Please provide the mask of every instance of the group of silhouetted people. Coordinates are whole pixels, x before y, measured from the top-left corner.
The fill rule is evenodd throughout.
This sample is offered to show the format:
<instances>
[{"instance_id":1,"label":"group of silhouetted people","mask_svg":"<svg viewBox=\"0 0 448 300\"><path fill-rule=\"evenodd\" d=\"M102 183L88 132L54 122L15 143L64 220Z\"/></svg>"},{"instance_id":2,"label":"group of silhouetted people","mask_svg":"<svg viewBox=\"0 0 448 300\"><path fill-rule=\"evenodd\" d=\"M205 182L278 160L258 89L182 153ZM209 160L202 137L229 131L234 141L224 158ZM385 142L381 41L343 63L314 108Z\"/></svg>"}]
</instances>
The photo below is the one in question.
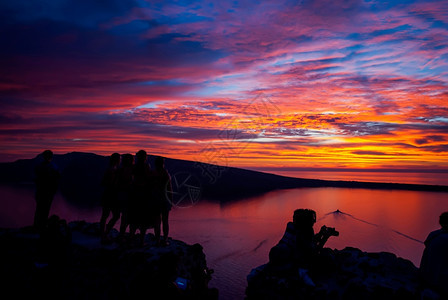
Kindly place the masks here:
<instances>
[{"instance_id":1,"label":"group of silhouetted people","mask_svg":"<svg viewBox=\"0 0 448 300\"><path fill-rule=\"evenodd\" d=\"M153 227L157 245L166 245L168 241L169 229L169 212L171 208L172 195L171 178L164 165L164 158L160 156L155 156L154 169L149 166L147 151L141 150L135 154L135 160L132 154L122 154L114 153L110 156L109 165L104 175L102 183L104 188L103 196L101 200L102 212L100 220L101 240L105 243L110 242L109 233L121 217L121 221L118 238L122 241L125 237L128 226L131 239L135 238L139 230L139 244L143 245L147 230ZM163 227L163 236L160 235Z\"/></svg>"},{"instance_id":2,"label":"group of silhouetted people","mask_svg":"<svg viewBox=\"0 0 448 300\"><path fill-rule=\"evenodd\" d=\"M127 153L122 155L114 152L109 158L109 163L102 179L103 191L101 201L102 210L100 220L101 242L106 243L111 242L110 232L120 219L118 240L125 240L128 227L130 236L134 241L139 230L139 244L143 245L147 230L153 227L157 245L166 245L168 241L169 229L169 213L172 207L172 193L171 178L164 164L164 157L156 156L154 160L154 169L149 166L147 151L141 150L134 155ZM57 167L53 162L53 151L45 150L41 155L41 162L35 167L35 182L36 186L35 195L36 204L33 227L40 233L47 227L50 209L59 185L61 174ZM160 235L163 227L163 236Z\"/></svg>"}]
</instances>

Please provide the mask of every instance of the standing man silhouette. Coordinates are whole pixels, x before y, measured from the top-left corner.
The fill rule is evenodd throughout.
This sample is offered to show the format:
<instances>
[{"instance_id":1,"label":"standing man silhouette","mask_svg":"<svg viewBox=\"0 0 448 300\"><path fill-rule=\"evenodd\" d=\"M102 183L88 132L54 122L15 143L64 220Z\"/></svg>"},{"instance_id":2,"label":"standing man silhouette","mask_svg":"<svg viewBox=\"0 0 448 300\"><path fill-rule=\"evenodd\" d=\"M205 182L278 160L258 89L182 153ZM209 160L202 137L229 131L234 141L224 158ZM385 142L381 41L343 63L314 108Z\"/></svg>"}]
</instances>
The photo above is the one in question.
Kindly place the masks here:
<instances>
[{"instance_id":1,"label":"standing man silhouette","mask_svg":"<svg viewBox=\"0 0 448 300\"><path fill-rule=\"evenodd\" d=\"M120 217L120 210L118 194L118 169L120 162L121 157L119 153L113 153L109 159L109 165L103 177L102 184L104 187L103 195L101 200L102 210L100 221L101 241L105 243L109 242L109 233L112 229ZM111 219L107 223L107 219L111 213L112 215Z\"/></svg>"},{"instance_id":2,"label":"standing man silhouette","mask_svg":"<svg viewBox=\"0 0 448 300\"><path fill-rule=\"evenodd\" d=\"M425 241L425 246L420 265L420 275L424 285L434 290L440 294L441 298L446 299L448 298L448 285L447 287L448 279L448 211L441 213L439 219L440 229L430 232Z\"/></svg>"},{"instance_id":3,"label":"standing man silhouette","mask_svg":"<svg viewBox=\"0 0 448 300\"><path fill-rule=\"evenodd\" d=\"M34 218L34 226L40 233L46 226L52 202L55 194L57 190L60 177L60 173L57 168L52 162L53 154L52 150L46 150L42 153L43 161L35 167L35 179L36 189L35 194L36 208Z\"/></svg>"},{"instance_id":4,"label":"standing man silhouette","mask_svg":"<svg viewBox=\"0 0 448 300\"><path fill-rule=\"evenodd\" d=\"M147 158L148 156L146 150L141 150L136 153L133 173L132 194L129 205L127 219L129 226L131 239L136 238L136 230L140 231L139 245L143 247L146 233L149 228L154 227L154 221L157 216L155 211L151 202L151 170Z\"/></svg>"},{"instance_id":5,"label":"standing man silhouette","mask_svg":"<svg viewBox=\"0 0 448 300\"><path fill-rule=\"evenodd\" d=\"M121 220L119 232L119 240L123 241L125 238L126 231L129 224L128 223L129 202L131 201L132 191L133 178L134 164L134 157L131 153L127 153L122 155L122 164L118 170L118 194L121 212Z\"/></svg>"},{"instance_id":6,"label":"standing man silhouette","mask_svg":"<svg viewBox=\"0 0 448 300\"><path fill-rule=\"evenodd\" d=\"M165 167L164 162L164 158L160 156L155 156L155 169L153 172L153 201L155 201L155 206L157 210L158 217L156 219L154 230L157 243L161 245L167 245L168 241L169 229L169 212L172 207L172 190L171 177ZM160 239L161 229L161 225L163 225L163 237L164 238Z\"/></svg>"}]
</instances>

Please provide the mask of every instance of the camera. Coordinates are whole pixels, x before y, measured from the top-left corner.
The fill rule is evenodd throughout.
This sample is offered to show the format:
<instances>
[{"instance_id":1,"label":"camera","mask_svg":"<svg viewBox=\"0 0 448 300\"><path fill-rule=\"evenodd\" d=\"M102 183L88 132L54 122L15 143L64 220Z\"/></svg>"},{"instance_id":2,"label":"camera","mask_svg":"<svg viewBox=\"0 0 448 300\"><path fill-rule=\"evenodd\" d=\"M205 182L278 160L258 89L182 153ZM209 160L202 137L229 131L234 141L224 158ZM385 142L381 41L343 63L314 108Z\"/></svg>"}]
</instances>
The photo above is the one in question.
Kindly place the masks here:
<instances>
[{"instance_id":1,"label":"camera","mask_svg":"<svg viewBox=\"0 0 448 300\"><path fill-rule=\"evenodd\" d=\"M339 232L334 229L336 228L332 227L323 226L322 229L322 230L325 235L332 236L339 236Z\"/></svg>"}]
</instances>

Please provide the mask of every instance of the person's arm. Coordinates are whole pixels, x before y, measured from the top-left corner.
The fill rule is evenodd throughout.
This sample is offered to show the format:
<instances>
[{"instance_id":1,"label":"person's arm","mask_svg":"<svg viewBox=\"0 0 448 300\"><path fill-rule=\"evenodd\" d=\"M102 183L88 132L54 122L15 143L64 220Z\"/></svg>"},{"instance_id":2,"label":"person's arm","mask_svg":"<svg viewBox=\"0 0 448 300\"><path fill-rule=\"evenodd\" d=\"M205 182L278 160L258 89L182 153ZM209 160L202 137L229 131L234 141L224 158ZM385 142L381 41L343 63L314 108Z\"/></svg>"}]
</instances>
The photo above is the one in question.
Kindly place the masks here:
<instances>
[{"instance_id":1,"label":"person's arm","mask_svg":"<svg viewBox=\"0 0 448 300\"><path fill-rule=\"evenodd\" d=\"M340 234L333 228L325 227L327 226L323 225L320 230L314 237L314 241L316 249L318 252L322 249L329 238L331 236L336 236Z\"/></svg>"},{"instance_id":2,"label":"person's arm","mask_svg":"<svg viewBox=\"0 0 448 300\"><path fill-rule=\"evenodd\" d=\"M325 244L328 239L328 237L325 237L324 231L325 233L325 225L321 227L320 231L316 234L314 236L313 242L314 242L316 250L319 251L323 248Z\"/></svg>"}]
</instances>

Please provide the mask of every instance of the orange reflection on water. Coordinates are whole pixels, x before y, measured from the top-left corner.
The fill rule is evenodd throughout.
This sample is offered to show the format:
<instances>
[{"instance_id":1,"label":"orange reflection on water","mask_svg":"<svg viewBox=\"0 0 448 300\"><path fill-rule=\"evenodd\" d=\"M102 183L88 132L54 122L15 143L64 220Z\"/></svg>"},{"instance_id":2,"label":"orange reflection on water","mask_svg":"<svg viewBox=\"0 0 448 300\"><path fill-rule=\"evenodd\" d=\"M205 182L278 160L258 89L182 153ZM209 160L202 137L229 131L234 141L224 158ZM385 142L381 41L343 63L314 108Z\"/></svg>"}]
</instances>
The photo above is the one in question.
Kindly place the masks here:
<instances>
[{"instance_id":1,"label":"orange reflection on water","mask_svg":"<svg viewBox=\"0 0 448 300\"><path fill-rule=\"evenodd\" d=\"M446 194L422 192L326 188L318 188L314 189L300 189L276 191L246 200L223 205L202 203L191 210L195 219L214 220L200 230L212 230L217 234L233 235L236 240L252 241L250 248L255 248L257 244L264 241L263 245L270 245L261 252L266 253L282 236L287 222L292 220L293 211L298 208L309 208L316 211L318 220L315 227L315 232L323 225L332 226L341 232L339 237L330 239L328 246L342 249L347 246L352 246L360 248L366 251L390 251L409 259L418 264L423 245L417 241L423 241L429 232L437 228L438 217L442 211L447 210ZM182 217L173 211L173 218ZM343 214L332 213L339 209ZM185 214L182 219L189 217Z\"/></svg>"}]
</instances>

